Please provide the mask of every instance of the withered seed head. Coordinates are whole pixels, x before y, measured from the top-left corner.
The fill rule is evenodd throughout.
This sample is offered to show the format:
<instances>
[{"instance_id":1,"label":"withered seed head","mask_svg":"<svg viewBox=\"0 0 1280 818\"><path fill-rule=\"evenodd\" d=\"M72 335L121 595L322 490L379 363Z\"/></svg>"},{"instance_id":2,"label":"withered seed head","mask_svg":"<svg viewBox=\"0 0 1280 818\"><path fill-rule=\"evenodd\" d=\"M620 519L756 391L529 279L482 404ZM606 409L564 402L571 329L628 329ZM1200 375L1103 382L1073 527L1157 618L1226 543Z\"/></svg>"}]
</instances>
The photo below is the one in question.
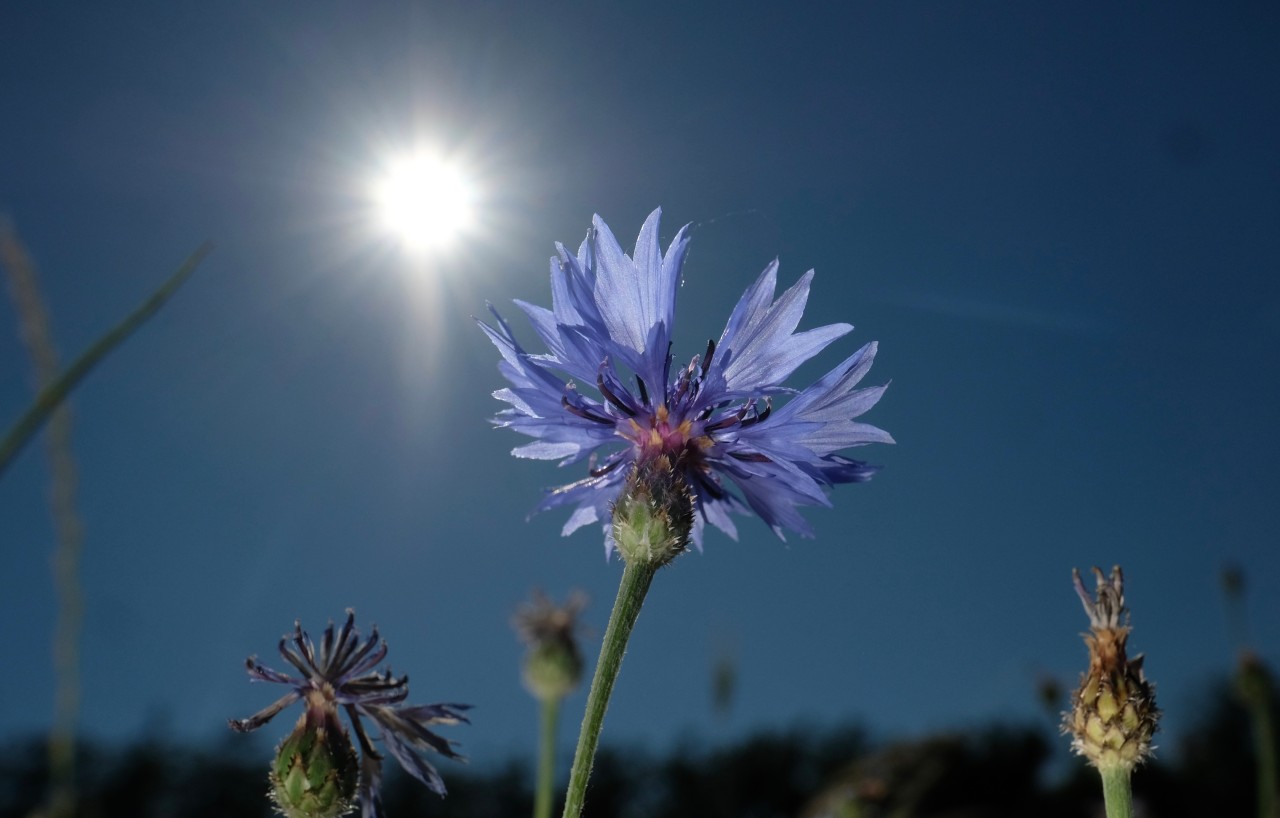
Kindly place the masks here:
<instances>
[{"instance_id":1,"label":"withered seed head","mask_svg":"<svg viewBox=\"0 0 1280 818\"><path fill-rule=\"evenodd\" d=\"M1154 688L1144 677L1141 654L1131 660L1126 655L1126 643L1130 631L1123 593L1123 577L1120 567L1116 565L1108 579L1098 567L1093 569L1097 581L1095 598L1090 597L1077 570L1073 571L1074 585L1090 620L1090 632L1083 635L1089 653L1090 665L1073 697L1073 709L1064 717L1064 731L1073 735L1073 749L1098 768L1120 767L1130 771L1150 753L1152 739L1160 715L1155 703Z\"/></svg>"}]
</instances>

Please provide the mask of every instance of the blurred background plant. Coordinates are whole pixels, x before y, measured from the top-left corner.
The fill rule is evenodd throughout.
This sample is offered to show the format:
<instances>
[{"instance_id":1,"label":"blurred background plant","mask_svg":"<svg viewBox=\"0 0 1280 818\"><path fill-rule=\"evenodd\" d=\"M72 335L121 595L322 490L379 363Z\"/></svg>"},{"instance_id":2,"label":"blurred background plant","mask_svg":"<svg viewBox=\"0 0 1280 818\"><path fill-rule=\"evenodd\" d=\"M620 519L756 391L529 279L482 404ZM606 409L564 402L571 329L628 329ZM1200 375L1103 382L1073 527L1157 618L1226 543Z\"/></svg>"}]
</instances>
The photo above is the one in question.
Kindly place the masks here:
<instances>
[{"instance_id":1,"label":"blurred background plant","mask_svg":"<svg viewBox=\"0 0 1280 818\"><path fill-rule=\"evenodd\" d=\"M37 398L23 420L0 443L0 471L39 427L39 422L48 421L47 452L50 463L49 501L54 522L56 543L53 562L53 579L58 602L58 613L53 636L55 702L48 746L50 779L48 813L53 818L61 818L74 814L75 730L80 691L77 651L83 610L78 568L83 536L81 522L75 508L76 472L71 443L71 412L58 396L46 397L59 376L59 363L48 316L39 288L38 272L11 222L0 220L0 256L20 325L20 334L33 366Z\"/></svg>"},{"instance_id":2,"label":"blurred background plant","mask_svg":"<svg viewBox=\"0 0 1280 818\"><path fill-rule=\"evenodd\" d=\"M1275 725L1276 691L1274 676L1269 667L1251 646L1245 593L1246 585L1245 573L1239 566L1229 565L1222 570L1222 584L1227 611L1228 633L1237 655L1235 678L1235 692L1249 714L1254 750L1258 815L1262 818L1280 818L1280 772L1277 768L1278 760Z\"/></svg>"},{"instance_id":3,"label":"blurred background plant","mask_svg":"<svg viewBox=\"0 0 1280 818\"><path fill-rule=\"evenodd\" d=\"M148 319L178 290L213 247L203 244L168 280L122 321L105 333L68 367L61 371L47 308L40 291L38 270L10 220L0 218L0 261L20 325L20 334L32 364L36 394L29 407L0 439L0 478L13 458L47 423L46 450L50 466L49 502L54 524L56 544L52 562L54 587L59 606L52 639L54 698L54 709L46 751L48 759L48 798L44 812L51 818L64 818L76 814L76 724L80 697L79 646L83 609L79 570L84 531L76 508L77 472L72 448L70 408L66 405L67 396L94 367Z\"/></svg>"},{"instance_id":4,"label":"blurred background plant","mask_svg":"<svg viewBox=\"0 0 1280 818\"><path fill-rule=\"evenodd\" d=\"M578 617L589 601L585 593L574 590L563 605L558 606L540 590L534 590L531 601L522 606L513 618L512 625L527 648L522 665L522 677L525 687L539 704L539 724L538 757L533 813L536 818L548 818L552 813L555 785L555 766L560 708L564 698L580 686L584 663L578 640Z\"/></svg>"}]
</instances>

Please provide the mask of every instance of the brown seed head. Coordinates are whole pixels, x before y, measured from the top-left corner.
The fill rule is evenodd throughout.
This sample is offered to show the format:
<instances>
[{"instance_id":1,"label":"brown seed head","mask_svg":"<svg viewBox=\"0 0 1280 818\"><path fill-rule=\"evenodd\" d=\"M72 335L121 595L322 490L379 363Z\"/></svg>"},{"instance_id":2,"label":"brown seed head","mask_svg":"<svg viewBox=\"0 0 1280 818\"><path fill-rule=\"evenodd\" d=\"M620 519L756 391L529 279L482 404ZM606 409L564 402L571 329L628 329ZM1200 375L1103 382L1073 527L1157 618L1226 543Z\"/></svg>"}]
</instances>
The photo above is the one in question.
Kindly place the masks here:
<instances>
[{"instance_id":1,"label":"brown seed head","mask_svg":"<svg viewBox=\"0 0 1280 818\"><path fill-rule=\"evenodd\" d=\"M1151 737L1156 730L1159 713L1155 703L1154 687L1144 678L1141 655L1128 660L1125 647L1130 631L1123 593L1123 574L1117 565L1108 579L1098 567L1093 569L1097 581L1096 596L1090 598L1078 571L1073 571L1075 588L1090 619L1090 632L1083 635L1089 654L1089 668L1073 698L1073 709L1064 717L1064 731L1073 734L1073 749L1098 768L1119 766L1131 770L1151 752Z\"/></svg>"}]
</instances>

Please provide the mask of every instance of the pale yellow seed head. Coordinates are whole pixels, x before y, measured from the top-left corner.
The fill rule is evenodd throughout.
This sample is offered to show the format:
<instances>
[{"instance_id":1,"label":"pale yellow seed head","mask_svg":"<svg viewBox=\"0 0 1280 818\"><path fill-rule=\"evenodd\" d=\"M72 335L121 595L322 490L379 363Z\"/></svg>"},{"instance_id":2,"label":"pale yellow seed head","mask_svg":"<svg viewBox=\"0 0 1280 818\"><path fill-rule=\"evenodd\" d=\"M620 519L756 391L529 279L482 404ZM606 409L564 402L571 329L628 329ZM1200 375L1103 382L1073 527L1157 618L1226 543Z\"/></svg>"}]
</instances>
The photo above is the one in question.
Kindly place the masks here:
<instances>
[{"instance_id":1,"label":"pale yellow seed head","mask_svg":"<svg viewBox=\"0 0 1280 818\"><path fill-rule=\"evenodd\" d=\"M1128 613L1124 606L1122 573L1117 565L1108 579L1099 569L1094 568L1097 583L1096 598L1091 598L1084 588L1078 571L1074 572L1076 589L1090 618L1091 628L1084 640L1089 651L1089 667L1072 699L1073 709L1064 718L1064 731L1073 735L1073 749L1098 769L1119 767L1130 771L1151 753L1151 742L1160 715L1155 703L1154 687L1144 678L1141 655L1129 661L1125 650L1129 632Z\"/></svg>"}]
</instances>

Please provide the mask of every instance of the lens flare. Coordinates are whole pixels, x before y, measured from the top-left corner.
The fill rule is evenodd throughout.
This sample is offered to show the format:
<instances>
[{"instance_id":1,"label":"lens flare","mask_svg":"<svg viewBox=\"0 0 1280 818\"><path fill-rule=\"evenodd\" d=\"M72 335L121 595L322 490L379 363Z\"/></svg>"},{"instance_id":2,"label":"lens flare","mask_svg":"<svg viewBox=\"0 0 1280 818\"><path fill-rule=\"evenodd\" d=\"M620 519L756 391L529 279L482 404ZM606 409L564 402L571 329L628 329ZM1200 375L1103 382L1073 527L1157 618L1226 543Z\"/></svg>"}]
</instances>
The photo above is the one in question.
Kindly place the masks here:
<instances>
[{"instance_id":1,"label":"lens flare","mask_svg":"<svg viewBox=\"0 0 1280 818\"><path fill-rule=\"evenodd\" d=\"M374 198L379 220L383 228L398 238L406 248L420 252L440 249L475 224L476 188L461 167L440 157L425 153L416 153L391 163L382 179L374 187Z\"/></svg>"}]
</instances>

